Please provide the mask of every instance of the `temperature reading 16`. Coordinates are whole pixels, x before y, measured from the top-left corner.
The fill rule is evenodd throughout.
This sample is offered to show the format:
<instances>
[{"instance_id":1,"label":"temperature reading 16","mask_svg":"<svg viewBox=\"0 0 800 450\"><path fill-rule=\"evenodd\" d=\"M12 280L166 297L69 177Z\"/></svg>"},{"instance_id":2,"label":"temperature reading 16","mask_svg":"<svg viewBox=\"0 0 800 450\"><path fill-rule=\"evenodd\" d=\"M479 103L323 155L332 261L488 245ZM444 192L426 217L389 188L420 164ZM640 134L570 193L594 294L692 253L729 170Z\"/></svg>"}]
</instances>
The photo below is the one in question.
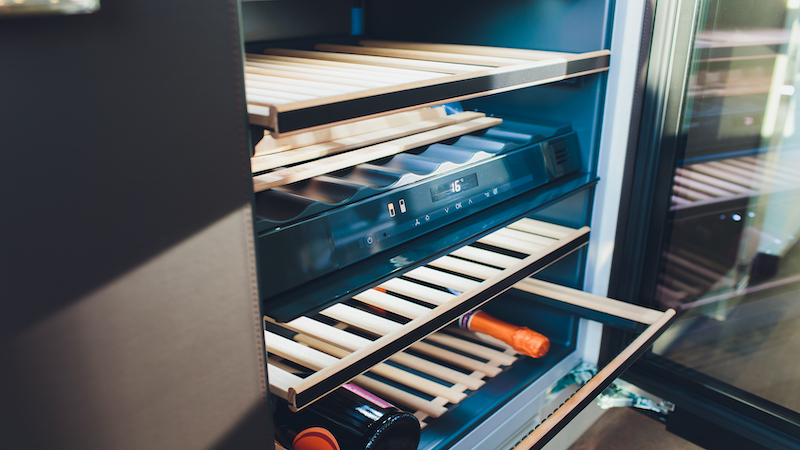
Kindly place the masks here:
<instances>
[{"instance_id":1,"label":"temperature reading 16","mask_svg":"<svg viewBox=\"0 0 800 450\"><path fill-rule=\"evenodd\" d=\"M430 188L432 202L436 202L456 195L478 186L477 173L471 173L455 180L441 183Z\"/></svg>"}]
</instances>

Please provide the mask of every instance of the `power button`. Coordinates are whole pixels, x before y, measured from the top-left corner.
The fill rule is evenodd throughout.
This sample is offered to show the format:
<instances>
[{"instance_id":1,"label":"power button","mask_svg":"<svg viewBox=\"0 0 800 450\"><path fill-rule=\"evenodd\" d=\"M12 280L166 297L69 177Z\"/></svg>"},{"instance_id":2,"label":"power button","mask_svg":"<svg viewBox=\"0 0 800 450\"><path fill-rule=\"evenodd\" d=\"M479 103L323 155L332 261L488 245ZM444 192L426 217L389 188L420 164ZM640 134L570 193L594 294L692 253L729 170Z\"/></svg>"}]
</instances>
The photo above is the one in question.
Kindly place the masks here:
<instances>
[{"instance_id":1,"label":"power button","mask_svg":"<svg viewBox=\"0 0 800 450\"><path fill-rule=\"evenodd\" d=\"M365 242L367 246L371 246L374 245L375 241L375 239L374 235L369 234L365 239Z\"/></svg>"}]
</instances>

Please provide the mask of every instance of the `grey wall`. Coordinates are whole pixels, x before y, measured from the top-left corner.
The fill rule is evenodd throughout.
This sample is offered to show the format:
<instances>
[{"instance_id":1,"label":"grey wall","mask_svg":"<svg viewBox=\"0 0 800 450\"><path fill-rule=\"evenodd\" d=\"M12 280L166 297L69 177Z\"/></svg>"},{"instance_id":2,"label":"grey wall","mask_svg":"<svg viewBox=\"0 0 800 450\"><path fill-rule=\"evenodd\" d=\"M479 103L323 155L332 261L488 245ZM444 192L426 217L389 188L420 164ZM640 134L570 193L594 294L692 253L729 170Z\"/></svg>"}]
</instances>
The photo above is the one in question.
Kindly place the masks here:
<instances>
[{"instance_id":1,"label":"grey wall","mask_svg":"<svg viewBox=\"0 0 800 450\"><path fill-rule=\"evenodd\" d=\"M234 0L102 0L100 12L91 15L0 20L0 442L3 449L266 448L271 442L261 333L254 276L250 199L249 160L243 102L238 7Z\"/></svg>"}]
</instances>

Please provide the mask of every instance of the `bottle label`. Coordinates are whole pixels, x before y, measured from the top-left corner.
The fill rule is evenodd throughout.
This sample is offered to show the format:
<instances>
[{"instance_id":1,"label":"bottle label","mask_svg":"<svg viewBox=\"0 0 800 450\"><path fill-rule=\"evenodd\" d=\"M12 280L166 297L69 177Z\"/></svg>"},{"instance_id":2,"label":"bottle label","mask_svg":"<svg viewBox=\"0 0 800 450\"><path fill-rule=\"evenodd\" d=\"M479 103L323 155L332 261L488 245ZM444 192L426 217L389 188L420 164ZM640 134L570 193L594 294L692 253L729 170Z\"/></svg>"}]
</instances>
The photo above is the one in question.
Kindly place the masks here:
<instances>
[{"instance_id":1,"label":"bottle label","mask_svg":"<svg viewBox=\"0 0 800 450\"><path fill-rule=\"evenodd\" d=\"M380 398L369 392L353 384L348 383L341 386L342 387L357 395L370 402L382 408L386 409L395 407L393 405Z\"/></svg>"}]
</instances>

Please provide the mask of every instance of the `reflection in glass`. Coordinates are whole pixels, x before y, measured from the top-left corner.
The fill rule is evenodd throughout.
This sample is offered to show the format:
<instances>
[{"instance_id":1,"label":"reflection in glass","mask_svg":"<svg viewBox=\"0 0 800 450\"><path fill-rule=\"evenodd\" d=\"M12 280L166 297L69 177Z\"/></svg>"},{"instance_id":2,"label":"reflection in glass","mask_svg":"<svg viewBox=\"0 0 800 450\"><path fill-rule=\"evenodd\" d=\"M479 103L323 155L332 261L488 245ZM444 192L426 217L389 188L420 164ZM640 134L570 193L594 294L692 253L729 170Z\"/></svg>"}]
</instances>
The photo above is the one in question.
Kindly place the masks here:
<instances>
[{"instance_id":1,"label":"reflection in glass","mask_svg":"<svg viewBox=\"0 0 800 450\"><path fill-rule=\"evenodd\" d=\"M75 14L86 14L96 12L100 7L100 0L0 0L0 18L7 17L16 17L46 15Z\"/></svg>"},{"instance_id":2,"label":"reflection in glass","mask_svg":"<svg viewBox=\"0 0 800 450\"><path fill-rule=\"evenodd\" d=\"M711 0L704 3L704 15L696 34L684 112L685 151L675 170L672 197L671 235L663 257L657 298L663 306L686 309L679 323L654 345L655 352L698 371L792 409L800 410L800 366L795 362L800 351L800 248L796 244L800 235L800 133L796 98L800 93L798 75L798 51L800 47L799 0L776 2L732 0Z\"/></svg>"}]
</instances>

